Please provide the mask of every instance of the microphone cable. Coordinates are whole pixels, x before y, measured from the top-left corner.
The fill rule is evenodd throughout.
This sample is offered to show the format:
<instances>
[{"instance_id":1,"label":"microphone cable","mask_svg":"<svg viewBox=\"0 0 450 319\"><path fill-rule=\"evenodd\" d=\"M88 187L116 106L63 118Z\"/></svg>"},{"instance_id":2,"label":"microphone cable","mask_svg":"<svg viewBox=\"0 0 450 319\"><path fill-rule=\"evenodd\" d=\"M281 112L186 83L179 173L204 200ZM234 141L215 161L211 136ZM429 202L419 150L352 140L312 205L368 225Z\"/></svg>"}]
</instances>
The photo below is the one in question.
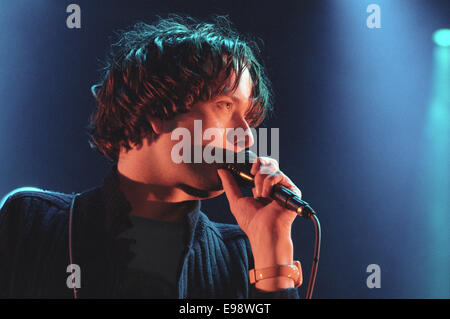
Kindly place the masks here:
<instances>
[{"instance_id":1,"label":"microphone cable","mask_svg":"<svg viewBox=\"0 0 450 319\"><path fill-rule=\"evenodd\" d=\"M316 214L314 212L310 217L314 225L315 233L315 241L314 254L311 272L307 291L306 298L307 299L311 299L314 287L318 266L320 252L321 240L321 229L319 220Z\"/></svg>"},{"instance_id":2,"label":"microphone cable","mask_svg":"<svg viewBox=\"0 0 450 319\"><path fill-rule=\"evenodd\" d=\"M296 210L297 214L302 217L307 219L311 219L313 223L315 232L315 239L313 259L309 281L306 295L306 299L312 299L312 295L314 288L317 272L320 253L321 239L321 228L319 220L316 213L308 203L304 201L301 202L305 205L300 207ZM294 210L286 205L285 208L289 209Z\"/></svg>"}]
</instances>

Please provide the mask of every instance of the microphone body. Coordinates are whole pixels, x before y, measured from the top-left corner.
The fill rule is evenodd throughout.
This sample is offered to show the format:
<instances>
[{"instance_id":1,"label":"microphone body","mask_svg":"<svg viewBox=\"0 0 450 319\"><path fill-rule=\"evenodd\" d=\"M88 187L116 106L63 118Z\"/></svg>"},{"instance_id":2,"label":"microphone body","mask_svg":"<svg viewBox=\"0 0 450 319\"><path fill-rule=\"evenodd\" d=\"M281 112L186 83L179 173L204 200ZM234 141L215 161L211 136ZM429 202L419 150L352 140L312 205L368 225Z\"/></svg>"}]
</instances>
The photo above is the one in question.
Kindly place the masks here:
<instances>
[{"instance_id":1,"label":"microphone body","mask_svg":"<svg viewBox=\"0 0 450 319\"><path fill-rule=\"evenodd\" d=\"M273 186L270 196L273 200L277 201L284 208L295 211L299 216L310 219L315 213L309 204L301 199L298 195L283 185L277 184ZM245 154L245 163L228 163L226 167L236 178L241 185L254 186L254 176L250 172L253 163L257 156L252 152L246 149Z\"/></svg>"}]
</instances>

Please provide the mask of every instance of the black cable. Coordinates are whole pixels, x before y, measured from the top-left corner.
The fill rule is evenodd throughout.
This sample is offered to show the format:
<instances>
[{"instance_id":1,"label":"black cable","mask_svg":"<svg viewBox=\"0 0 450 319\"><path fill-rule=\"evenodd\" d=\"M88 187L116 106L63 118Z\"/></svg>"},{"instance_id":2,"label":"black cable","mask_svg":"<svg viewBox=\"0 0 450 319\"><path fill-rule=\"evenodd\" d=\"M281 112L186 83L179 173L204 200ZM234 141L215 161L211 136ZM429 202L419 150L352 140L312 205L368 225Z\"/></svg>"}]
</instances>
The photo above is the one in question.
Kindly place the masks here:
<instances>
[{"instance_id":1,"label":"black cable","mask_svg":"<svg viewBox=\"0 0 450 319\"><path fill-rule=\"evenodd\" d=\"M307 292L306 299L311 299L314 287L317 271L319 259L320 252L321 238L321 232L320 223L316 214L312 214L311 213L310 218L313 222L315 229L315 242L314 255L311 272Z\"/></svg>"}]
</instances>

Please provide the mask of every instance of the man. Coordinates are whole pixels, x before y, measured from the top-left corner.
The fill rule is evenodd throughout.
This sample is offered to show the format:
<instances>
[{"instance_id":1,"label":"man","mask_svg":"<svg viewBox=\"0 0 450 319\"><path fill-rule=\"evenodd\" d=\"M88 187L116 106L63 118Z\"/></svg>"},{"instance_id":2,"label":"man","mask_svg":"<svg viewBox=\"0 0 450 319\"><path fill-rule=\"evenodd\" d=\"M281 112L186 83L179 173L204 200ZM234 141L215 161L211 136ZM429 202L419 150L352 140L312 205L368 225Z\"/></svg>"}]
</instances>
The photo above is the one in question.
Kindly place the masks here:
<instances>
[{"instance_id":1,"label":"man","mask_svg":"<svg viewBox=\"0 0 450 319\"><path fill-rule=\"evenodd\" d=\"M281 275L256 278L256 284L250 284L249 269L259 270L293 264L293 247L290 232L296 213L284 209L269 197L272 186L281 183L300 195L300 191L279 169L276 160L260 157L253 163L251 173L256 176L253 197L244 197L232 175L219 163L175 162L173 150L179 141L171 134L178 128L194 134L195 121L201 121L203 130L211 129L221 132L228 128L240 128L247 134L231 141L227 134L215 135L213 141L195 140L191 145L193 152L208 145L234 152L250 147L254 143L250 128L257 126L270 108L271 98L269 83L251 48L253 42L245 41L232 29L226 17L218 17L212 25L173 15L152 25L137 23L132 30L123 33L113 46L101 82L92 88L98 106L90 122L91 145L115 163L102 185L77 195L30 189L18 189L5 198L0 217L0 296L8 297L147 298L298 298L295 279ZM200 200L216 197L225 192L237 225L213 223L200 210Z\"/></svg>"}]
</instances>

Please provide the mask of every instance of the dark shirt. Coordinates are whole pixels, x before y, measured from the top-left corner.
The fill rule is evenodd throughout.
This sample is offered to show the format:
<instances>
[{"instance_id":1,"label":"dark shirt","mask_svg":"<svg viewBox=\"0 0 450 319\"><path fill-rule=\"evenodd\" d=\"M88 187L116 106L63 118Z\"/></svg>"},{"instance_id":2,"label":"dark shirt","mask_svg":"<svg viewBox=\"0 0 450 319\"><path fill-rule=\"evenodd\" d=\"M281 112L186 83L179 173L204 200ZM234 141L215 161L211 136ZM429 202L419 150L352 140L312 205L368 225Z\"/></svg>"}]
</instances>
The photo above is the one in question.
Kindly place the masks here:
<instances>
[{"instance_id":1,"label":"dark shirt","mask_svg":"<svg viewBox=\"0 0 450 319\"><path fill-rule=\"evenodd\" d=\"M75 292L66 285L69 274L67 268L70 263L80 265L81 288L77 289L77 298L128 298L148 294L145 284L134 288L130 284L134 257L133 246L137 241L132 234L126 232L134 226L130 217L131 207L119 187L117 169L114 165L102 185L78 194L67 194L34 189L19 189L7 195L1 205L0 218L0 297L72 298ZM177 268L175 293L169 289L167 294L179 298L299 298L297 287L271 292L262 292L249 283L248 270L253 268L253 257L247 235L236 225L211 222L200 209L200 201L197 206L185 216L184 222L186 229L180 262ZM73 214L71 222L68 216L73 202ZM153 282L150 277L145 282Z\"/></svg>"},{"instance_id":2,"label":"dark shirt","mask_svg":"<svg viewBox=\"0 0 450 319\"><path fill-rule=\"evenodd\" d=\"M127 295L136 298L178 298L177 277L178 270L183 260L183 252L185 244L185 237L187 225L183 222L170 222L134 216L130 215L133 226L127 233L136 239L136 243L130 247L134 255L129 265L126 282L128 291Z\"/></svg>"}]
</instances>

